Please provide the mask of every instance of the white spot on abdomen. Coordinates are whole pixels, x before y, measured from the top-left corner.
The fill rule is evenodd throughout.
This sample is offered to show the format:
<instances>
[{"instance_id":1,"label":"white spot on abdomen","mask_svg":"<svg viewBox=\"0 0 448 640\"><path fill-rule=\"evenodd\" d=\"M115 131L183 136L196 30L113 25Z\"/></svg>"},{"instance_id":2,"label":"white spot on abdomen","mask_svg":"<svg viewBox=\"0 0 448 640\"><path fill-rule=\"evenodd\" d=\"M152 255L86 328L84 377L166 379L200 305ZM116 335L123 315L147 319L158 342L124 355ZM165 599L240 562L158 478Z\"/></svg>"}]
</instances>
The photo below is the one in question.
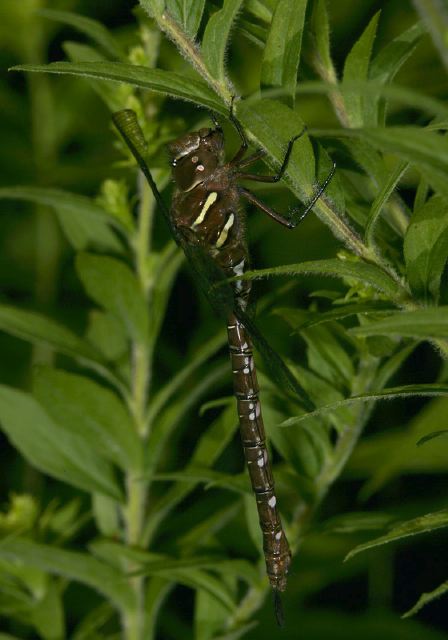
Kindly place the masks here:
<instances>
[{"instance_id":1,"label":"white spot on abdomen","mask_svg":"<svg viewBox=\"0 0 448 640\"><path fill-rule=\"evenodd\" d=\"M269 499L268 504L271 508L274 508L276 504L276 498L277 497L273 496Z\"/></svg>"}]
</instances>

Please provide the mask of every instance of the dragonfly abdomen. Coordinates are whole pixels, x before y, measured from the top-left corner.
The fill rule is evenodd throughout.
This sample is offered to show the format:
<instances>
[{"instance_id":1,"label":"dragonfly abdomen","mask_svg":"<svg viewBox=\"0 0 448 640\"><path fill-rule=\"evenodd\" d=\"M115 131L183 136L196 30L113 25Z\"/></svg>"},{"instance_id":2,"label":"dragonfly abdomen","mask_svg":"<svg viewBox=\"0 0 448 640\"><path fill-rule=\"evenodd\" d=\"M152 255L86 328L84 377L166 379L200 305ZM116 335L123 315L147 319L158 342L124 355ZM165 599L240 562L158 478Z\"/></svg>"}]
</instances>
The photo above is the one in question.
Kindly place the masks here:
<instances>
[{"instance_id":1,"label":"dragonfly abdomen","mask_svg":"<svg viewBox=\"0 0 448 640\"><path fill-rule=\"evenodd\" d=\"M259 390L252 350L252 344L243 324L232 314L229 319L227 328L234 387L237 404L241 437L246 461L253 490L256 496L256 502L263 539L263 547L268 575L271 586L278 591L285 591L287 575L291 559L291 554L278 511L271 465L266 447L266 441L259 397Z\"/></svg>"}]
</instances>

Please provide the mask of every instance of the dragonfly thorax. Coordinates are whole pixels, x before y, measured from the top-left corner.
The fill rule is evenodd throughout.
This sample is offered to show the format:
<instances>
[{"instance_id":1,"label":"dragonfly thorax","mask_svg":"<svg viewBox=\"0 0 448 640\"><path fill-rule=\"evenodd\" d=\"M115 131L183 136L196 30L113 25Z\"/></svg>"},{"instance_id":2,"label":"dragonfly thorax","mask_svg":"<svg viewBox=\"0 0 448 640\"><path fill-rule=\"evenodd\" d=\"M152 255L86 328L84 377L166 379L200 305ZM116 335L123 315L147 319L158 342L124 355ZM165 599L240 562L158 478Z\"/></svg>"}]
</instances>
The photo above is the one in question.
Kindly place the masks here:
<instances>
[{"instance_id":1,"label":"dragonfly thorax","mask_svg":"<svg viewBox=\"0 0 448 640\"><path fill-rule=\"evenodd\" d=\"M183 191L189 191L205 181L212 176L218 166L222 165L224 157L223 144L223 133L218 129L204 128L198 131L183 136L168 145L168 149L171 159L173 178L178 188Z\"/></svg>"}]
</instances>

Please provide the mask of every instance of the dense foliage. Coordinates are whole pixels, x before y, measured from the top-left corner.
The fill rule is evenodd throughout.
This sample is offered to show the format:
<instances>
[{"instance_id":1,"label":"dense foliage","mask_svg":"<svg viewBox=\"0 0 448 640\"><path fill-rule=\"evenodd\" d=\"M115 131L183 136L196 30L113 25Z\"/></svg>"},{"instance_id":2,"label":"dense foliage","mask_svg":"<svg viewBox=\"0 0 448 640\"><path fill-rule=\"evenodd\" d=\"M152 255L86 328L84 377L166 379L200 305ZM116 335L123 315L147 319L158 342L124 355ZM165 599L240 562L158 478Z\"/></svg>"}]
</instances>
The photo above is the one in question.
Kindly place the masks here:
<instances>
[{"instance_id":1,"label":"dense foliage","mask_svg":"<svg viewBox=\"0 0 448 640\"><path fill-rule=\"evenodd\" d=\"M2 182L0 339L2 348L0 403L3 508L0 518L0 639L37 638L52 640L187 638L206 640L276 637L255 507L241 453L222 319L209 308L158 212L152 194L110 121L113 111L135 109L148 144L147 160L168 202L171 188L164 144L184 132L209 124L211 110L223 121L230 154L238 141L226 119L233 94L236 114L254 147L267 151L259 170L277 171L290 138L308 127L296 145L282 185L258 188L261 197L283 212L298 199L306 203L336 160L337 174L306 220L292 233L248 208L258 319L265 335L286 361L315 409L311 411L279 385L259 358L264 418L274 459L279 502L295 557L284 602L288 638L444 638L448 565L443 527L447 527L448 415L448 302L445 267L448 255L448 166L446 86L448 9L430 0L399 1L251 0L149 0L88 3L80 0L2 0L2 67L16 67L1 79Z\"/></svg>"}]
</instances>

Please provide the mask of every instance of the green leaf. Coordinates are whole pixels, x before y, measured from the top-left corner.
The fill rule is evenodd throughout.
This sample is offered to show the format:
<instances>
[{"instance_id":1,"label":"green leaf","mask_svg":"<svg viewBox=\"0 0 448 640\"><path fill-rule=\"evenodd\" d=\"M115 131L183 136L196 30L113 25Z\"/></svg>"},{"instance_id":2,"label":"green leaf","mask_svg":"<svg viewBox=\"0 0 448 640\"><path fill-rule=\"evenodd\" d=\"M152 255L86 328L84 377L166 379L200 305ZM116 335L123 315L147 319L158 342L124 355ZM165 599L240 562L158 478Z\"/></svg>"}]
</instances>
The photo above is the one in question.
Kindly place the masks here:
<instances>
[{"instance_id":1,"label":"green leaf","mask_svg":"<svg viewBox=\"0 0 448 640\"><path fill-rule=\"evenodd\" d=\"M112 113L120 110L126 107L127 99L128 95L132 92L132 88L124 85L117 90L116 85L106 81L95 79L93 80L88 80L89 84L104 102ZM69 60L74 63L89 62L106 62L105 57L96 50L93 47L75 42L64 42L62 46Z\"/></svg>"},{"instance_id":2,"label":"green leaf","mask_svg":"<svg viewBox=\"0 0 448 640\"><path fill-rule=\"evenodd\" d=\"M362 531L369 531L383 529L395 518L389 514L383 513L359 512L349 512L333 517L323 522L322 527L325 532L341 534L350 534Z\"/></svg>"},{"instance_id":3,"label":"green leaf","mask_svg":"<svg viewBox=\"0 0 448 640\"><path fill-rule=\"evenodd\" d=\"M448 307L438 307L412 311L404 311L392 314L385 319L372 322L349 330L352 335L360 336L381 335L387 335L431 339L448 337Z\"/></svg>"},{"instance_id":4,"label":"green leaf","mask_svg":"<svg viewBox=\"0 0 448 640\"><path fill-rule=\"evenodd\" d=\"M391 82L404 63L410 58L425 33L425 30L422 22L418 22L399 35L381 49L377 56L372 60L369 77L373 80L383 84ZM370 124L375 125L379 124L384 126L386 111L385 105L379 96L372 97L373 103L371 112L379 115Z\"/></svg>"},{"instance_id":5,"label":"green leaf","mask_svg":"<svg viewBox=\"0 0 448 640\"><path fill-rule=\"evenodd\" d=\"M19 309L5 305L0 305L0 329L34 344L42 344L48 346L57 351L82 361L90 362L94 364L101 362L101 356L86 342L65 327L60 325L53 320L35 312Z\"/></svg>"},{"instance_id":6,"label":"green leaf","mask_svg":"<svg viewBox=\"0 0 448 640\"><path fill-rule=\"evenodd\" d=\"M301 52L302 39L304 27L305 15L307 7L307 0L298 0L292 4L289 0L279 0L274 12L264 51L261 72L261 84L270 87L283 87L292 104L294 104L296 84Z\"/></svg>"},{"instance_id":7,"label":"green leaf","mask_svg":"<svg viewBox=\"0 0 448 640\"><path fill-rule=\"evenodd\" d=\"M45 594L36 604L33 608L31 614L32 623L40 635L46 640L59 640L65 636L65 628L64 613L61 593L62 589L54 580L50 580L48 585Z\"/></svg>"},{"instance_id":8,"label":"green leaf","mask_svg":"<svg viewBox=\"0 0 448 640\"><path fill-rule=\"evenodd\" d=\"M235 406L227 407L200 438L191 458L190 463L192 467L211 467L225 448L234 434L238 426L238 422L236 414ZM144 538L150 540L161 523L164 519L176 506L181 501L193 490L196 485L192 484L178 483L169 490L156 502L148 520Z\"/></svg>"},{"instance_id":9,"label":"green leaf","mask_svg":"<svg viewBox=\"0 0 448 640\"><path fill-rule=\"evenodd\" d=\"M422 207L414 213L407 231L404 242L404 254L406 263L408 280L414 294L426 303L438 302L440 294L440 285L442 276L448 257L448 205L446 197L434 196Z\"/></svg>"},{"instance_id":10,"label":"green leaf","mask_svg":"<svg viewBox=\"0 0 448 640\"><path fill-rule=\"evenodd\" d=\"M127 353L127 337L124 329L121 323L116 317L109 313L104 312L94 308L89 314L89 322L86 334L86 338L104 357L107 361L117 361Z\"/></svg>"},{"instance_id":11,"label":"green leaf","mask_svg":"<svg viewBox=\"0 0 448 640\"><path fill-rule=\"evenodd\" d=\"M208 69L213 78L222 84L226 86L225 61L225 56L232 25L241 6L243 0L224 0L223 7L212 15L207 24L204 34L201 47L203 58Z\"/></svg>"},{"instance_id":12,"label":"green leaf","mask_svg":"<svg viewBox=\"0 0 448 640\"><path fill-rule=\"evenodd\" d=\"M434 43L438 50L442 61L446 69L448 69L447 30L448 32L448 9L445 3L434 0L414 0L414 5L424 21L429 31Z\"/></svg>"},{"instance_id":13,"label":"green leaf","mask_svg":"<svg viewBox=\"0 0 448 640\"><path fill-rule=\"evenodd\" d=\"M324 73L320 74L325 77L334 74L334 70L330 50L330 30L328 13L326 4L326 0L316 0L313 4L313 10L311 18L311 31L315 50L313 53L316 59L316 66Z\"/></svg>"},{"instance_id":14,"label":"green leaf","mask_svg":"<svg viewBox=\"0 0 448 640\"><path fill-rule=\"evenodd\" d=\"M379 300L365 303L359 303L337 306L329 311L325 312L308 312L305 317L309 318L299 324L294 330L294 333L299 333L303 330L328 322L338 321L356 315L362 316L385 311L392 311L395 309L387 302Z\"/></svg>"},{"instance_id":15,"label":"green leaf","mask_svg":"<svg viewBox=\"0 0 448 640\"><path fill-rule=\"evenodd\" d=\"M126 408L113 392L85 377L46 367L40 367L35 370L33 378L33 394L54 421L63 426L65 430L79 435L92 450L116 463L125 471L129 469L139 469L141 465L142 452L135 426Z\"/></svg>"},{"instance_id":16,"label":"green leaf","mask_svg":"<svg viewBox=\"0 0 448 640\"><path fill-rule=\"evenodd\" d=\"M139 283L134 274L126 264L114 258L84 253L77 256L76 265L79 276L88 295L97 303L116 317L121 323L127 334L131 339L143 344L147 342L149 322L148 311L144 295Z\"/></svg>"},{"instance_id":17,"label":"green leaf","mask_svg":"<svg viewBox=\"0 0 448 640\"><path fill-rule=\"evenodd\" d=\"M0 386L0 417L1 427L11 442L27 460L30 464L45 473L89 492L99 492L119 500L122 496L109 464L103 459L93 453L90 447L83 438L55 423L33 397L26 393L4 386Z\"/></svg>"},{"instance_id":18,"label":"green leaf","mask_svg":"<svg viewBox=\"0 0 448 640\"><path fill-rule=\"evenodd\" d=\"M75 13L50 9L38 9L37 14L41 16L73 27L94 41L105 53L113 58L119 59L125 56L121 47L109 31L103 24L93 19Z\"/></svg>"},{"instance_id":19,"label":"green leaf","mask_svg":"<svg viewBox=\"0 0 448 640\"><path fill-rule=\"evenodd\" d=\"M329 259L325 260L319 260L281 266L272 268L248 271L240 279L254 280L272 276L293 276L319 274L344 279L348 278L369 285L394 299L397 297L397 284L384 272L376 266L359 261L352 261L336 259Z\"/></svg>"},{"instance_id":20,"label":"green leaf","mask_svg":"<svg viewBox=\"0 0 448 640\"><path fill-rule=\"evenodd\" d=\"M187 35L191 38L195 38L200 25L205 4L205 0L166 0L166 8L172 16L182 27Z\"/></svg>"},{"instance_id":21,"label":"green leaf","mask_svg":"<svg viewBox=\"0 0 448 640\"><path fill-rule=\"evenodd\" d=\"M62 190L39 187L15 186L17 187L0 188L0 198L30 201L34 203L48 206L54 209L67 240L78 250L84 249L89 245L115 251L122 251L122 246L117 237L109 226L113 226L123 232L123 228L101 207L90 198Z\"/></svg>"},{"instance_id":22,"label":"green leaf","mask_svg":"<svg viewBox=\"0 0 448 640\"><path fill-rule=\"evenodd\" d=\"M117 62L86 62L80 63L56 62L48 65L23 65L15 66L11 70L18 71L63 74L91 78L97 78L131 85L139 88L153 91L181 99L201 104L207 108L227 115L227 110L217 98L215 93L204 83L190 77L172 72L158 69L151 69L141 66Z\"/></svg>"},{"instance_id":23,"label":"green leaf","mask_svg":"<svg viewBox=\"0 0 448 640\"><path fill-rule=\"evenodd\" d=\"M430 592L426 592L422 594L416 604L409 610L402 615L402 618L408 618L415 615L417 613L425 606L434 600L438 598L447 593L448 589L448 581L445 581L434 590Z\"/></svg>"},{"instance_id":24,"label":"green leaf","mask_svg":"<svg viewBox=\"0 0 448 640\"><path fill-rule=\"evenodd\" d=\"M427 514L399 524L395 526L386 534L363 544L357 546L346 555L345 561L349 560L360 552L405 538L423 533L427 533L440 528L448 526L448 510L443 510L438 512Z\"/></svg>"},{"instance_id":25,"label":"green leaf","mask_svg":"<svg viewBox=\"0 0 448 640\"><path fill-rule=\"evenodd\" d=\"M100 533L105 536L111 538L118 538L121 534L120 527L121 529L120 516L117 503L104 495L98 494L92 494L92 509L96 526Z\"/></svg>"},{"instance_id":26,"label":"green leaf","mask_svg":"<svg viewBox=\"0 0 448 640\"><path fill-rule=\"evenodd\" d=\"M365 402L381 400L388 400L405 397L425 397L444 396L448 395L448 385L435 383L433 384L425 384L405 385L397 387L393 387L369 393L356 395L330 404L319 407L314 411L305 413L299 416L290 417L278 426L289 427L296 426L302 422L337 410L342 407L347 406L361 402Z\"/></svg>"},{"instance_id":27,"label":"green leaf","mask_svg":"<svg viewBox=\"0 0 448 640\"><path fill-rule=\"evenodd\" d=\"M208 360L221 348L227 343L227 335L223 332L221 332L202 345L197 349L192 357L188 358L186 366L180 369L178 373L159 390L153 397L149 404L148 417L148 423L151 424L164 406L168 403L191 377L196 370L204 363Z\"/></svg>"},{"instance_id":28,"label":"green leaf","mask_svg":"<svg viewBox=\"0 0 448 640\"><path fill-rule=\"evenodd\" d=\"M368 246L374 246L374 234L375 226L387 202L398 185L400 180L409 168L408 162L399 162L394 170L389 176L387 180L379 191L371 207L366 224L365 231L365 239Z\"/></svg>"},{"instance_id":29,"label":"green leaf","mask_svg":"<svg viewBox=\"0 0 448 640\"><path fill-rule=\"evenodd\" d=\"M346 59L344 67L343 78L342 91L349 120L351 127L361 127L369 123L369 100L364 100L363 96L344 87L344 83L357 82L367 80L369 73L369 69L373 45L375 37L380 13L378 12L372 19L367 27L359 39L352 48Z\"/></svg>"},{"instance_id":30,"label":"green leaf","mask_svg":"<svg viewBox=\"0 0 448 640\"><path fill-rule=\"evenodd\" d=\"M133 608L136 604L134 594L126 578L117 570L84 553L63 550L52 546L35 543L24 539L17 538L13 539L4 539L0 544L0 557L10 562L23 564L38 568L43 571L80 582L94 589L107 598L120 610Z\"/></svg>"},{"instance_id":31,"label":"green leaf","mask_svg":"<svg viewBox=\"0 0 448 640\"><path fill-rule=\"evenodd\" d=\"M442 430L434 431L426 435L418 440L417 445L418 446L422 446L423 444L441 436L444 436L448 434L448 429L444 429Z\"/></svg>"},{"instance_id":32,"label":"green leaf","mask_svg":"<svg viewBox=\"0 0 448 640\"><path fill-rule=\"evenodd\" d=\"M210 469L198 468L189 466L185 469L177 472L160 473L154 474L151 478L152 481L175 481L181 483L185 482L194 484L203 483L207 484L206 489L215 487L215 486L227 489L239 493L245 493L250 492L250 488L248 484L246 475L232 475L215 471Z\"/></svg>"}]
</instances>

